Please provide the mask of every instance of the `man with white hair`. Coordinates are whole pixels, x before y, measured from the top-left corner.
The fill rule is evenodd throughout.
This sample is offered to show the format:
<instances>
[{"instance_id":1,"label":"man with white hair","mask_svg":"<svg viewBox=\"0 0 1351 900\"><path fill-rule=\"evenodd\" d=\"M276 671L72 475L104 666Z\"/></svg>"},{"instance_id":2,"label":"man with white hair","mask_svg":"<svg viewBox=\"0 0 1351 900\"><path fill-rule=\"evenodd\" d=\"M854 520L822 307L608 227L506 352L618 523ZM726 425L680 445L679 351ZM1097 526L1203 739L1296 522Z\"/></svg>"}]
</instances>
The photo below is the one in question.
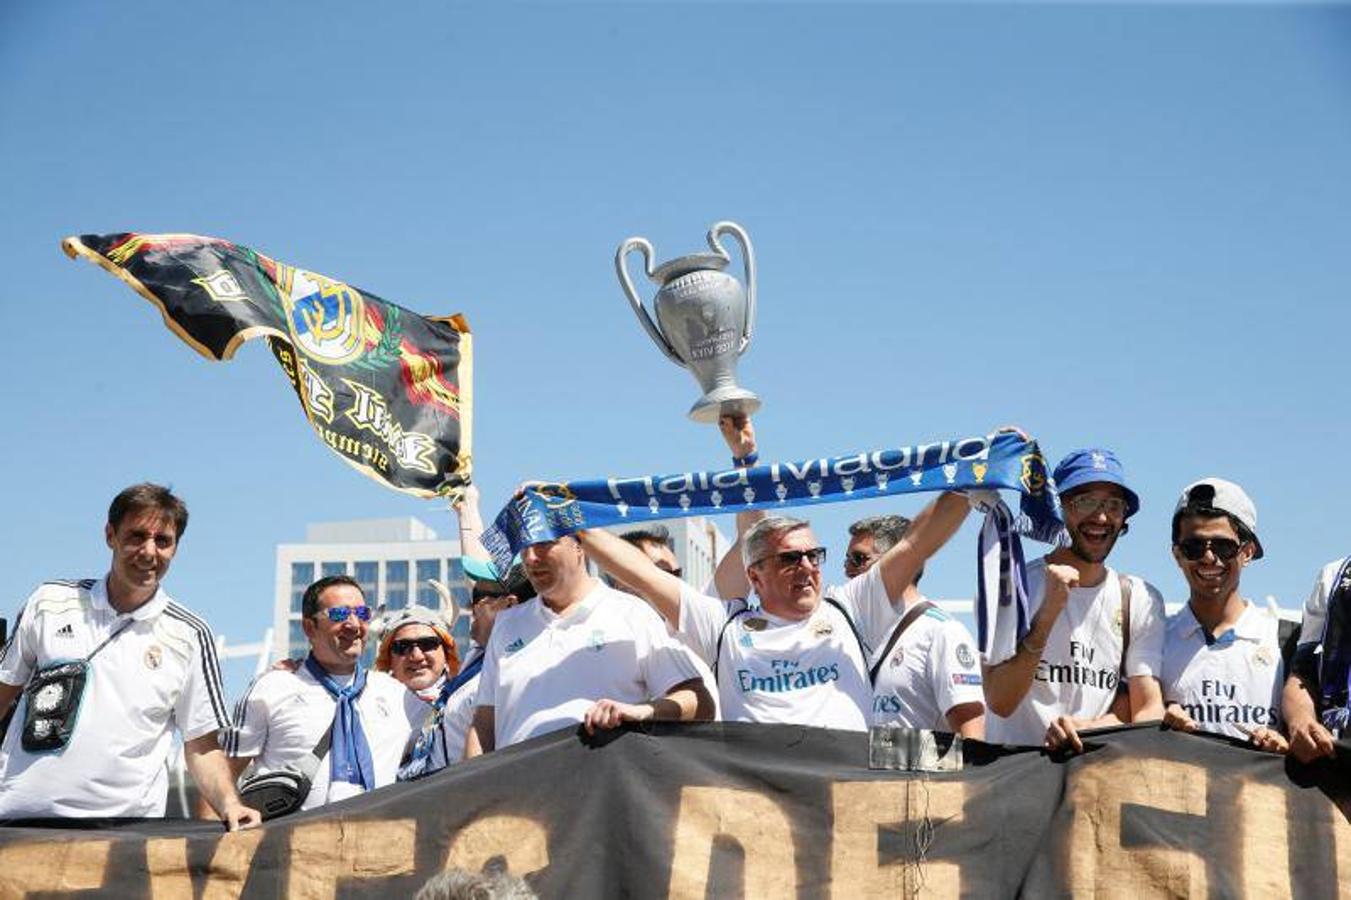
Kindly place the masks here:
<instances>
[{"instance_id":1,"label":"man with white hair","mask_svg":"<svg viewBox=\"0 0 1351 900\"><path fill-rule=\"evenodd\" d=\"M725 720L792 723L851 730L868 730L873 698L867 663L898 619L897 604L926 560L956 532L970 507L964 495L945 493L916 516L914 527L864 574L850 581L836 597L822 597L821 569L826 553L805 521L784 516L770 516L753 524L740 540L745 575L761 601L757 609L744 600L724 601L697 593L679 579L654 567L643 553L606 531L581 531L577 537L590 557L612 576L635 589L695 648L714 673Z\"/></svg>"}]
</instances>

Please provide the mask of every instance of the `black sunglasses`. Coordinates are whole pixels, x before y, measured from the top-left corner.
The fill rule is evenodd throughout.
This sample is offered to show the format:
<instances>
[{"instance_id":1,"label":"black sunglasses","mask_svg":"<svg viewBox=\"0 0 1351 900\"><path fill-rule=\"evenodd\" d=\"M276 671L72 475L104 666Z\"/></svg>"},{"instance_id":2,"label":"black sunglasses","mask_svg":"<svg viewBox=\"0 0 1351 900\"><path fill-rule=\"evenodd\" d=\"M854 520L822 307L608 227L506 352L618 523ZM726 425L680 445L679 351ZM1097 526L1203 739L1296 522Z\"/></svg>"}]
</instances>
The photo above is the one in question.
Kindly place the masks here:
<instances>
[{"instance_id":1,"label":"black sunglasses","mask_svg":"<svg viewBox=\"0 0 1351 900\"><path fill-rule=\"evenodd\" d=\"M1188 538L1178 542L1178 549L1182 556L1189 561L1198 561L1204 557L1208 548L1220 561L1230 561L1237 555L1243 544L1235 540L1224 538L1205 539L1201 538Z\"/></svg>"},{"instance_id":2,"label":"black sunglasses","mask_svg":"<svg viewBox=\"0 0 1351 900\"><path fill-rule=\"evenodd\" d=\"M415 646L425 654L429 654L443 645L439 637L432 635L412 638L395 639L390 643L391 654L401 656L409 654Z\"/></svg>"},{"instance_id":3,"label":"black sunglasses","mask_svg":"<svg viewBox=\"0 0 1351 900\"><path fill-rule=\"evenodd\" d=\"M845 558L847 564L855 568L864 566L871 562L876 556L859 551L854 551L847 554Z\"/></svg>"},{"instance_id":4,"label":"black sunglasses","mask_svg":"<svg viewBox=\"0 0 1351 900\"><path fill-rule=\"evenodd\" d=\"M824 563L827 552L826 547L816 547L811 549L778 552L761 558L751 565L759 565L771 559L776 560L779 566L784 569L795 567L805 559L814 566L819 567Z\"/></svg>"}]
</instances>

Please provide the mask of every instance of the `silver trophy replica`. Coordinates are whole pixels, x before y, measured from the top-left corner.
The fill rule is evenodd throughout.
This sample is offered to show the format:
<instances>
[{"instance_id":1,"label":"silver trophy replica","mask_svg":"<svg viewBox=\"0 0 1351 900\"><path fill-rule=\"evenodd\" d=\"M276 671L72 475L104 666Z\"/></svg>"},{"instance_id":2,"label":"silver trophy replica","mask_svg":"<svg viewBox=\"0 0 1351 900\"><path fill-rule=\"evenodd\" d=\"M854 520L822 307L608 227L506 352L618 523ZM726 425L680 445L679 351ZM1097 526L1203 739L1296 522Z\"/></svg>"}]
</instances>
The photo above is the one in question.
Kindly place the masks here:
<instances>
[{"instance_id":1,"label":"silver trophy replica","mask_svg":"<svg viewBox=\"0 0 1351 900\"><path fill-rule=\"evenodd\" d=\"M631 237L619 245L615 260L618 277L641 325L661 351L676 364L689 369L705 392L687 414L697 422L714 423L725 414L753 414L760 406L759 397L735 383L735 362L750 344L755 313L755 268L752 246L743 227L726 220L713 225L706 238L713 252L683 256L654 267L652 243L641 237ZM653 302L655 324L637 293L627 271L626 258L634 250L642 250L647 277L660 286ZM718 241L724 233L731 233L741 244L746 283L745 290L735 277L723 271L732 260Z\"/></svg>"}]
</instances>

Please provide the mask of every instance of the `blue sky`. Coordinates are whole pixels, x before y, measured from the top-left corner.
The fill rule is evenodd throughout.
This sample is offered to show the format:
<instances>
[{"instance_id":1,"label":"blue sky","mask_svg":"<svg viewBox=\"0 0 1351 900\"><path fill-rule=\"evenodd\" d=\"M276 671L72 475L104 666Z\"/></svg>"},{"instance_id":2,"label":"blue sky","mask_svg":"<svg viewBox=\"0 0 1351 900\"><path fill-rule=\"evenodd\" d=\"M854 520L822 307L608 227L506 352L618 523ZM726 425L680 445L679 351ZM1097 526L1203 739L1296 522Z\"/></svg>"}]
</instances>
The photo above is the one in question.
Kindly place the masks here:
<instances>
[{"instance_id":1,"label":"blue sky","mask_svg":"<svg viewBox=\"0 0 1351 900\"><path fill-rule=\"evenodd\" d=\"M1168 552L1168 516L1183 484L1209 474L1237 480L1255 499L1267 557L1245 572L1245 592L1298 604L1321 563L1349 551L1345 338L1351 324L1351 7L1344 5L508 4L229 4L73 2L0 7L0 315L8 373L0 464L11 512L0 521L0 595L8 612L43 578L102 574L108 561L100 530L110 496L137 479L173 483L194 514L168 587L232 641L255 640L270 619L275 543L302 540L306 522L412 514L451 534L447 512L364 480L315 440L265 346L245 346L232 363L208 363L172 337L151 306L95 267L65 260L57 241L72 232L183 231L225 237L432 314L465 313L477 337L475 467L490 517L517 481L665 472L722 465L726 454L715 431L683 418L698 391L640 332L612 274L614 247L634 233L651 238L661 259L698 249L713 221L731 217L749 229L759 261L760 317L739 378L766 402L757 424L766 458L792 459L953 437L1014 421L1038 437L1051 458L1090 443L1116 448L1145 504L1112 560L1182 600L1186 587ZM970 596L974 574L974 525L930 565L924 586L933 597ZM857 515L918 508L918 500L832 506L814 517L839 569L844 526Z\"/></svg>"}]
</instances>

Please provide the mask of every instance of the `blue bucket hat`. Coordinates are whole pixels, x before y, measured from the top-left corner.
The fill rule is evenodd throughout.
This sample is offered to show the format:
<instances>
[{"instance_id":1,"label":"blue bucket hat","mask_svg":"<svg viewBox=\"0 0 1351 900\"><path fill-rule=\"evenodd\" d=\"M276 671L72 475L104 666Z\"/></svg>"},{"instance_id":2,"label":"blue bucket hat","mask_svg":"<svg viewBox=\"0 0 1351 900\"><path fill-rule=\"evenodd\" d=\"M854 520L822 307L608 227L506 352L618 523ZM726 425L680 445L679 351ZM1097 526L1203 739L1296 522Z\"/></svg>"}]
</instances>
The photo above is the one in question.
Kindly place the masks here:
<instances>
[{"instance_id":1,"label":"blue bucket hat","mask_svg":"<svg viewBox=\"0 0 1351 900\"><path fill-rule=\"evenodd\" d=\"M1094 483L1112 484L1121 488L1127 505L1126 518L1133 516L1140 508L1138 495L1127 485L1122 464L1112 451L1104 448L1088 448L1073 451L1064 457L1055 468L1053 475L1057 490L1063 494L1083 485Z\"/></svg>"}]
</instances>

